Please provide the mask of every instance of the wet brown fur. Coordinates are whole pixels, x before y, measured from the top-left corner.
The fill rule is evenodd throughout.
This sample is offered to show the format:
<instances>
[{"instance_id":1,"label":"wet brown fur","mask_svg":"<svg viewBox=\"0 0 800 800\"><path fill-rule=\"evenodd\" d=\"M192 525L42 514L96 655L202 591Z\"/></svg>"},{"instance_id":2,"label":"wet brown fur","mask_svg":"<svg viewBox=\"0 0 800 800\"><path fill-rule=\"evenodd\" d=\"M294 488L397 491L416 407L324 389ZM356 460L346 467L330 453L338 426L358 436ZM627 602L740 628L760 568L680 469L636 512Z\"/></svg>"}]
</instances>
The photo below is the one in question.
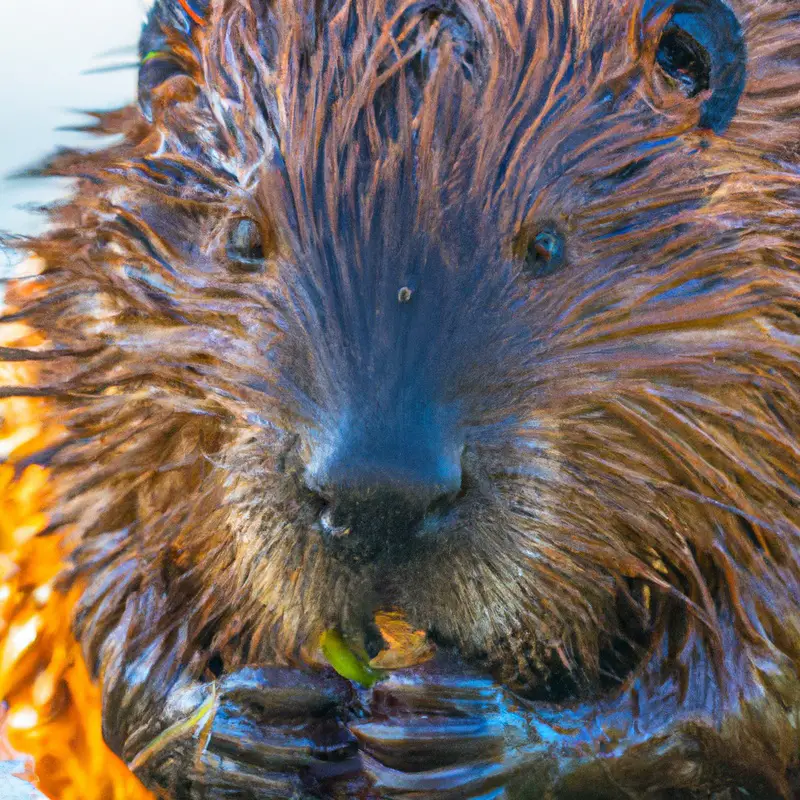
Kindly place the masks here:
<instances>
[{"instance_id":1,"label":"wet brown fur","mask_svg":"<svg viewBox=\"0 0 800 800\"><path fill-rule=\"evenodd\" d=\"M652 65L653 43L635 1L457 0L446 3L344 0L333 5L228 0L213 3L205 26L172 43L185 71L155 93L152 125L134 108L99 116L96 131L122 137L96 153L60 153L45 172L78 178L76 193L52 212L53 229L31 244L48 266L21 316L67 352L46 366L40 392L56 396L69 437L48 457L57 471L58 523L73 525L75 572L90 578L75 624L91 668L113 671L154 642L162 665L180 664L199 677L213 651L231 668L249 662L302 663L328 627L358 630L385 600L511 685L530 688L566 668L581 696L634 685L626 674L608 676L604 655L635 633L636 660L665 683L700 659L724 694L738 694L751 672L771 663L795 685L799 643L800 283L800 17L790 1L732 0L748 49L748 82L731 127L720 136L697 128L697 103L668 101ZM317 511L297 488L297 475L309 454L308 431L321 430L348 391L350 369L375 375L375 402L393 402L369 353L354 368L340 354L362 324L378 353L388 352L378 321L415 259L424 263L416 302L435 268L456 288L442 299L441 326L427 341L446 366L437 390L463 400L471 486L445 532L389 576L332 560L311 527ZM226 222L239 213L259 219L272 250L263 274L232 273L223 253ZM531 280L520 265L525 244L541 222L555 222L567 233L567 265L557 275ZM661 295L691 280L706 282L706 292L676 299ZM298 289L316 287L325 316Z\"/></svg>"}]
</instances>

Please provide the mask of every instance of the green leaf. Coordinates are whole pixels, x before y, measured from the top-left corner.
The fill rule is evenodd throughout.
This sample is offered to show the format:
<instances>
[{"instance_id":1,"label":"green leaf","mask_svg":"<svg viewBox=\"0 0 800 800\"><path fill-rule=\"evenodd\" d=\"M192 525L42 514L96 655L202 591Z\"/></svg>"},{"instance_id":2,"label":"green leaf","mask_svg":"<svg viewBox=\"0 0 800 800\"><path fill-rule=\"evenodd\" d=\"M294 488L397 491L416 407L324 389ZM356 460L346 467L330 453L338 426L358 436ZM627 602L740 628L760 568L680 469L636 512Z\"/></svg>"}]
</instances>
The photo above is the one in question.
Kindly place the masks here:
<instances>
[{"instance_id":1,"label":"green leaf","mask_svg":"<svg viewBox=\"0 0 800 800\"><path fill-rule=\"evenodd\" d=\"M357 655L346 642L338 630L329 630L321 638L321 648L324 656L339 675L347 679L355 682L366 688L370 688L386 674L382 670L373 669L365 659Z\"/></svg>"}]
</instances>

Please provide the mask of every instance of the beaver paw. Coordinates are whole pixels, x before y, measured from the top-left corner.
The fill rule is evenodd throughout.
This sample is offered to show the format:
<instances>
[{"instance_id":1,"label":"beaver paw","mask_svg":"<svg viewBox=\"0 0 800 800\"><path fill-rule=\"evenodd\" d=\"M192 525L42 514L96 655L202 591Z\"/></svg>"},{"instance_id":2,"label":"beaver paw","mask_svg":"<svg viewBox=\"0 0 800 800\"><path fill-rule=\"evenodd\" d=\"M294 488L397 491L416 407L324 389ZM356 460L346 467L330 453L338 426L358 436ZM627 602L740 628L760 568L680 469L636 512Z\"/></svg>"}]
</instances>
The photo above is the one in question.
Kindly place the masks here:
<instances>
[{"instance_id":1,"label":"beaver paw","mask_svg":"<svg viewBox=\"0 0 800 800\"><path fill-rule=\"evenodd\" d=\"M519 757L519 748L528 741L527 722L508 706L505 693L493 681L477 677L397 673L374 688L371 717L367 721L351 724L350 729L358 738L362 748L364 767L376 790L387 797L464 798L498 798L510 796L505 793Z\"/></svg>"},{"instance_id":2,"label":"beaver paw","mask_svg":"<svg viewBox=\"0 0 800 800\"><path fill-rule=\"evenodd\" d=\"M154 738L151 720L132 734L125 749L129 766L146 786L177 800L208 800L226 797L259 800L319 797L321 786L358 770L357 743L340 720L353 695L348 683L335 676L309 674L298 670L270 667L242 669L210 684L193 684L172 691L158 723L160 731Z\"/></svg>"}]
</instances>

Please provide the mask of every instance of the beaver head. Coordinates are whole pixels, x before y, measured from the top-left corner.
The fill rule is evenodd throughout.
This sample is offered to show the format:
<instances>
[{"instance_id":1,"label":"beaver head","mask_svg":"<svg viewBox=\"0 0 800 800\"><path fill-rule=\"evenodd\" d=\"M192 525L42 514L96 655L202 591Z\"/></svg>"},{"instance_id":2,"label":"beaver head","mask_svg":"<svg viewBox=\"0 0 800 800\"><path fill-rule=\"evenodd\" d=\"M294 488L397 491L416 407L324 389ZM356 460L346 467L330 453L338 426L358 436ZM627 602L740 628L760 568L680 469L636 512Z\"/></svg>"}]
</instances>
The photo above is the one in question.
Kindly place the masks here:
<instances>
[{"instance_id":1,"label":"beaver head","mask_svg":"<svg viewBox=\"0 0 800 800\"><path fill-rule=\"evenodd\" d=\"M138 106L99 117L97 132L122 136L101 151L59 154L44 171L78 178L78 189L34 247L48 265L23 314L58 347L47 390L62 397L65 442L49 454L62 491L57 522L73 524L75 573L94 576L76 618L91 662L131 596L148 597L148 611L128 627L138 646L156 641L190 665L216 651L225 663L302 660L328 628L366 632L377 608L398 608L433 636L534 695L596 690L656 647L675 652L692 636L722 658L719 619L730 619L753 647L790 649L791 596L799 590L798 537L800 188L796 147L800 108L800 15L780 0L338 0L332 3L159 0L144 26Z\"/></svg>"}]
</instances>

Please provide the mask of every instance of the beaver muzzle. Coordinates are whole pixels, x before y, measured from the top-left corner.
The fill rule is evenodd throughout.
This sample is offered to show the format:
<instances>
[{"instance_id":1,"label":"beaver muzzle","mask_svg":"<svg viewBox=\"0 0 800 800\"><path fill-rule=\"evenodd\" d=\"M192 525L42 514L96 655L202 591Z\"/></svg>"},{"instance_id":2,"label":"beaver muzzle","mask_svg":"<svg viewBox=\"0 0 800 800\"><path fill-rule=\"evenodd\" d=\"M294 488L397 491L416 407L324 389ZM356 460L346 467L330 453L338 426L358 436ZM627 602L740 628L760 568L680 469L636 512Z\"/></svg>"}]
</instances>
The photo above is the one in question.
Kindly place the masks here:
<instances>
[{"instance_id":1,"label":"beaver muzzle","mask_svg":"<svg viewBox=\"0 0 800 800\"><path fill-rule=\"evenodd\" d=\"M339 430L332 445L322 446L315 452L304 474L305 485L320 501L319 529L331 550L358 560L392 560L412 546L422 528L430 532L434 521L456 502L462 485L461 446L454 437L427 426L397 427L385 423L381 426L350 425Z\"/></svg>"}]
</instances>

